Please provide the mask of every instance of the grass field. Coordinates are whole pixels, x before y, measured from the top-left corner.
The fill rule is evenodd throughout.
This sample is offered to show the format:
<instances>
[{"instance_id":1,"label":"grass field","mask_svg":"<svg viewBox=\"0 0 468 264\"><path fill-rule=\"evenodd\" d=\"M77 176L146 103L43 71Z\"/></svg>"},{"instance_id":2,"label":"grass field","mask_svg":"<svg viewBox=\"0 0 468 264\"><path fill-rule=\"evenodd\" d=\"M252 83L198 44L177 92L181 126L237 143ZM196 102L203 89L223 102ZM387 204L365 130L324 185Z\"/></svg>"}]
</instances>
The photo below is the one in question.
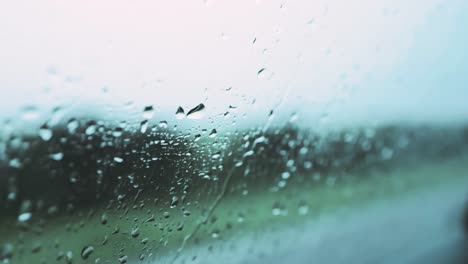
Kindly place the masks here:
<instances>
[{"instance_id":1,"label":"grass field","mask_svg":"<svg viewBox=\"0 0 468 264\"><path fill-rule=\"evenodd\" d=\"M146 262L164 257L165 262L176 262L196 260L192 253L187 257L188 248L205 247L215 252L223 243L228 244L245 235L261 236L286 227L293 228L308 224L343 209L364 210L369 205L407 195L413 195L422 190L427 190L442 185L468 182L467 165L468 157L456 157L445 161L399 166L386 171L382 170L371 173L373 177L347 177L348 180L313 185L313 181L296 181L284 188L274 191L269 186L257 187L248 190L231 186L227 183L225 189L199 199L189 197L173 208L168 204L142 195L135 203L124 206L113 206L109 209L103 204L77 210L72 214L64 214L53 217L33 217L29 225L19 224L12 217L2 217L0 228L0 242L13 244L13 252L10 263L65 263L69 260L73 263L116 263L120 261L130 263ZM86 246L93 246L93 251L86 260L79 255ZM353 174L365 173L356 171L349 174ZM233 173L232 177L242 177Z\"/></svg>"}]
</instances>

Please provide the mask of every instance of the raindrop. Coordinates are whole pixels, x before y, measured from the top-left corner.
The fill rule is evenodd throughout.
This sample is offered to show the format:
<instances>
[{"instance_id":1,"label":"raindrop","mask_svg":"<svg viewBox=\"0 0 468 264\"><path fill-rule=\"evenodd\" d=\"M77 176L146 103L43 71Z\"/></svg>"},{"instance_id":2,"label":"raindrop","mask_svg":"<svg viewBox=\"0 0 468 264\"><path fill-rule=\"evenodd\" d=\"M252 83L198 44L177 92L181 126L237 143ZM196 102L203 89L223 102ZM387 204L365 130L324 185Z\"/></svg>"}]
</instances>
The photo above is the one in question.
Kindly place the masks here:
<instances>
[{"instance_id":1,"label":"raindrop","mask_svg":"<svg viewBox=\"0 0 468 264\"><path fill-rule=\"evenodd\" d=\"M166 212L163 213L163 217L167 219L168 218L170 217L170 213L166 211Z\"/></svg>"},{"instance_id":2,"label":"raindrop","mask_svg":"<svg viewBox=\"0 0 468 264\"><path fill-rule=\"evenodd\" d=\"M59 153L54 153L49 155L50 158L56 161L59 161L63 159L64 154L61 152L57 152Z\"/></svg>"},{"instance_id":3,"label":"raindrop","mask_svg":"<svg viewBox=\"0 0 468 264\"><path fill-rule=\"evenodd\" d=\"M219 152L216 153L212 155L212 159L219 159L221 157L221 153Z\"/></svg>"},{"instance_id":4,"label":"raindrop","mask_svg":"<svg viewBox=\"0 0 468 264\"><path fill-rule=\"evenodd\" d=\"M246 158L254 155L254 151L252 150L250 150L248 151L243 154L243 158Z\"/></svg>"},{"instance_id":5,"label":"raindrop","mask_svg":"<svg viewBox=\"0 0 468 264\"><path fill-rule=\"evenodd\" d=\"M272 213L274 216L278 216L282 215L285 216L287 215L287 211L279 202L275 202L273 205L272 209Z\"/></svg>"},{"instance_id":6,"label":"raindrop","mask_svg":"<svg viewBox=\"0 0 468 264\"><path fill-rule=\"evenodd\" d=\"M190 110L187 114L187 118L192 119L199 119L203 117L204 115L205 109L205 105L202 103L200 104L194 108Z\"/></svg>"},{"instance_id":7,"label":"raindrop","mask_svg":"<svg viewBox=\"0 0 468 264\"><path fill-rule=\"evenodd\" d=\"M185 113L183 108L179 106L177 109L175 115L177 120L178 119L183 119L185 117Z\"/></svg>"},{"instance_id":8,"label":"raindrop","mask_svg":"<svg viewBox=\"0 0 468 264\"><path fill-rule=\"evenodd\" d=\"M73 260L73 255L72 251L68 251L66 254L66 262L69 264L71 264Z\"/></svg>"},{"instance_id":9,"label":"raindrop","mask_svg":"<svg viewBox=\"0 0 468 264\"><path fill-rule=\"evenodd\" d=\"M115 137L119 137L122 136L123 132L123 129L120 127L116 127L118 128L115 128L113 132L112 131L112 135Z\"/></svg>"},{"instance_id":10,"label":"raindrop","mask_svg":"<svg viewBox=\"0 0 468 264\"><path fill-rule=\"evenodd\" d=\"M84 260L88 259L89 256L93 253L94 249L94 247L90 246L85 246L82 250L81 252L81 256Z\"/></svg>"},{"instance_id":11,"label":"raindrop","mask_svg":"<svg viewBox=\"0 0 468 264\"><path fill-rule=\"evenodd\" d=\"M20 111L22 111L21 115L22 119L26 120L30 120L37 119L39 116L39 109L35 106L31 105L25 107Z\"/></svg>"},{"instance_id":12,"label":"raindrop","mask_svg":"<svg viewBox=\"0 0 468 264\"><path fill-rule=\"evenodd\" d=\"M217 131L218 130L214 129L210 132L209 137L212 138L216 137L217 133Z\"/></svg>"},{"instance_id":13,"label":"raindrop","mask_svg":"<svg viewBox=\"0 0 468 264\"><path fill-rule=\"evenodd\" d=\"M307 214L308 214L309 208L308 204L304 201L300 201L299 203L298 212L299 215L303 216Z\"/></svg>"},{"instance_id":14,"label":"raindrop","mask_svg":"<svg viewBox=\"0 0 468 264\"><path fill-rule=\"evenodd\" d=\"M200 141L201 136L202 135L199 134L195 135L194 141L197 142L199 139Z\"/></svg>"},{"instance_id":15,"label":"raindrop","mask_svg":"<svg viewBox=\"0 0 468 264\"><path fill-rule=\"evenodd\" d=\"M20 222L24 222L22 223L29 221L32 215L30 212L27 212L23 213L18 216L18 221Z\"/></svg>"},{"instance_id":16,"label":"raindrop","mask_svg":"<svg viewBox=\"0 0 468 264\"><path fill-rule=\"evenodd\" d=\"M87 135L92 135L96 132L97 128L95 124L93 123L92 123L86 128L85 133Z\"/></svg>"},{"instance_id":17,"label":"raindrop","mask_svg":"<svg viewBox=\"0 0 468 264\"><path fill-rule=\"evenodd\" d=\"M281 175L281 178L286 180L287 179L291 178L290 177L290 173L286 171L287 172L283 172Z\"/></svg>"},{"instance_id":18,"label":"raindrop","mask_svg":"<svg viewBox=\"0 0 468 264\"><path fill-rule=\"evenodd\" d=\"M238 222L241 223L245 221L245 215L243 213L239 213L237 219Z\"/></svg>"},{"instance_id":19,"label":"raindrop","mask_svg":"<svg viewBox=\"0 0 468 264\"><path fill-rule=\"evenodd\" d=\"M37 253L41 250L42 244L41 242L37 241L33 243L32 248L32 253Z\"/></svg>"},{"instance_id":20,"label":"raindrop","mask_svg":"<svg viewBox=\"0 0 468 264\"><path fill-rule=\"evenodd\" d=\"M133 238L137 238L140 234L140 233L138 228L134 228L133 230L132 228L131 235Z\"/></svg>"},{"instance_id":21,"label":"raindrop","mask_svg":"<svg viewBox=\"0 0 468 264\"><path fill-rule=\"evenodd\" d=\"M67 126L68 132L72 134L76 132L76 130L79 126L79 124L77 120L73 118L69 120L66 126Z\"/></svg>"},{"instance_id":22,"label":"raindrop","mask_svg":"<svg viewBox=\"0 0 468 264\"><path fill-rule=\"evenodd\" d=\"M154 109L153 106L146 106L143 111L142 117L146 119L150 119L152 118L154 113Z\"/></svg>"},{"instance_id":23,"label":"raindrop","mask_svg":"<svg viewBox=\"0 0 468 264\"><path fill-rule=\"evenodd\" d=\"M115 157L113 158L116 163L121 163L125 160L123 158L119 157Z\"/></svg>"},{"instance_id":24,"label":"raindrop","mask_svg":"<svg viewBox=\"0 0 468 264\"><path fill-rule=\"evenodd\" d=\"M260 79L264 79L265 75L265 72L266 68L261 68L257 73L257 78Z\"/></svg>"},{"instance_id":25,"label":"raindrop","mask_svg":"<svg viewBox=\"0 0 468 264\"><path fill-rule=\"evenodd\" d=\"M179 201L179 198L177 196L173 196L171 200L170 207L170 208L174 208L178 205Z\"/></svg>"},{"instance_id":26,"label":"raindrop","mask_svg":"<svg viewBox=\"0 0 468 264\"><path fill-rule=\"evenodd\" d=\"M182 231L184 227L184 224L183 223L179 223L176 229L178 230L176 231Z\"/></svg>"},{"instance_id":27,"label":"raindrop","mask_svg":"<svg viewBox=\"0 0 468 264\"><path fill-rule=\"evenodd\" d=\"M297 113L293 113L290 118L289 121L292 123L296 121L297 121L298 117L298 114Z\"/></svg>"},{"instance_id":28,"label":"raindrop","mask_svg":"<svg viewBox=\"0 0 468 264\"><path fill-rule=\"evenodd\" d=\"M43 141L48 141L52 138L53 134L53 133L51 129L46 126L48 125L44 125L40 127L39 131L39 135Z\"/></svg>"},{"instance_id":29,"label":"raindrop","mask_svg":"<svg viewBox=\"0 0 468 264\"><path fill-rule=\"evenodd\" d=\"M121 264L127 263L128 257L127 255L124 255L118 258L118 259Z\"/></svg>"},{"instance_id":30,"label":"raindrop","mask_svg":"<svg viewBox=\"0 0 468 264\"><path fill-rule=\"evenodd\" d=\"M159 127L163 129L165 129L169 126L168 125L167 121L162 121L159 123Z\"/></svg>"},{"instance_id":31,"label":"raindrop","mask_svg":"<svg viewBox=\"0 0 468 264\"><path fill-rule=\"evenodd\" d=\"M148 122L149 121L145 120L141 122L140 125L140 132L142 133L146 133L146 132L148 128Z\"/></svg>"},{"instance_id":32,"label":"raindrop","mask_svg":"<svg viewBox=\"0 0 468 264\"><path fill-rule=\"evenodd\" d=\"M13 256L13 249L14 251L13 245L9 243L6 243L1 247L0 252L0 260L3 260L5 264L6 263L9 263L8 260L9 259Z\"/></svg>"},{"instance_id":33,"label":"raindrop","mask_svg":"<svg viewBox=\"0 0 468 264\"><path fill-rule=\"evenodd\" d=\"M106 223L107 225L108 219L108 218L106 214L102 214L100 220L101 224L105 225Z\"/></svg>"},{"instance_id":34,"label":"raindrop","mask_svg":"<svg viewBox=\"0 0 468 264\"><path fill-rule=\"evenodd\" d=\"M394 154L392 149L385 147L384 147L381 152L381 158L384 160L389 160L393 157L393 153Z\"/></svg>"},{"instance_id":35,"label":"raindrop","mask_svg":"<svg viewBox=\"0 0 468 264\"><path fill-rule=\"evenodd\" d=\"M211 234L212 238L219 238L220 236L220 231L216 229L214 230L213 230Z\"/></svg>"}]
</instances>

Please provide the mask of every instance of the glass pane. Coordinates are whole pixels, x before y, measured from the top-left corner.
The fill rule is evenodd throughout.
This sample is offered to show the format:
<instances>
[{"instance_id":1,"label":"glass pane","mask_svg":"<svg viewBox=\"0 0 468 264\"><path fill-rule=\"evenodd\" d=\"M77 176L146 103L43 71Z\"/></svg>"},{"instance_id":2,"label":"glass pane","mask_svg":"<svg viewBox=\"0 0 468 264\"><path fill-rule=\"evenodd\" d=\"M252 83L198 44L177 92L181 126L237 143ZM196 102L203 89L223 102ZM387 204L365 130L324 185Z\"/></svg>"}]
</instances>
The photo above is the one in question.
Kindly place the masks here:
<instances>
[{"instance_id":1,"label":"glass pane","mask_svg":"<svg viewBox=\"0 0 468 264\"><path fill-rule=\"evenodd\" d=\"M468 217L465 213L468 178L468 74L468 2L457 0L334 1L326 0L300 1L99 1L60 2L48 0L38 2L14 1L0 7L0 173L0 263L414 263L464 263L468 260L465 237Z\"/></svg>"}]
</instances>

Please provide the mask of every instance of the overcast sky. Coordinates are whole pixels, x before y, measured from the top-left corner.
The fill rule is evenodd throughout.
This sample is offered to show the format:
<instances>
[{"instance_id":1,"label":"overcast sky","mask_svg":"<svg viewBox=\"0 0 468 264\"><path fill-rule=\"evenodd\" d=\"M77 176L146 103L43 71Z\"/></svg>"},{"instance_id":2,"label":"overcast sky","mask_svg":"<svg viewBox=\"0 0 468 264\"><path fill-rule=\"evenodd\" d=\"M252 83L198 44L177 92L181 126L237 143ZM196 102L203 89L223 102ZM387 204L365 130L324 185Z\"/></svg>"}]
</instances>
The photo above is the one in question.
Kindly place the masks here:
<instances>
[{"instance_id":1,"label":"overcast sky","mask_svg":"<svg viewBox=\"0 0 468 264\"><path fill-rule=\"evenodd\" d=\"M351 1L327 0L279 1L255 0L217 1L213 0L169 1L156 0L126 1L119 0L97 1L30 1L14 0L0 5L0 115L13 119L25 105L34 105L46 112L55 107L94 105L86 110L102 109L122 114L122 118L139 118L144 105L154 105L161 119L166 119L180 106L187 110L203 102L207 108L205 120L221 119L228 123L222 114L229 110L229 105L237 107L238 123L265 122L269 112L273 109L279 121L295 112L304 125L315 125L326 115L334 124L351 124L369 122L468 120L468 26L468 2L461 0L369 0Z\"/></svg>"}]
</instances>

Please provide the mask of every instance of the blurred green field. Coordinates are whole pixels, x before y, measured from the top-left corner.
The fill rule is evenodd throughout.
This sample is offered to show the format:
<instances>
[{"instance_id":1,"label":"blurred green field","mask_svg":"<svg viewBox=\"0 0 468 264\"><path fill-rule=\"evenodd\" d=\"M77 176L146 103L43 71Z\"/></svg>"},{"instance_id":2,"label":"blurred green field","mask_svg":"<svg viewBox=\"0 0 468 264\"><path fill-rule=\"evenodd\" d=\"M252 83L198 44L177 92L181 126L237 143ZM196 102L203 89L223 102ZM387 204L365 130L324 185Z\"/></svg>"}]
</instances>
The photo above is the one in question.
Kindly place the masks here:
<instances>
[{"instance_id":1,"label":"blurred green field","mask_svg":"<svg viewBox=\"0 0 468 264\"><path fill-rule=\"evenodd\" d=\"M10 263L68 263L67 253L72 251L71 263L117 263L127 257L127 263L136 263L169 255L176 257L178 261L189 256L184 256L184 248L200 245L210 246L210 242L231 241L247 233L260 235L286 227L299 227L342 209L359 210L377 202L407 195L414 195L418 192L444 185L468 183L467 167L468 157L463 156L441 161L398 166L388 170L381 170L372 172L360 171L351 172L345 179L334 183L330 181L314 185L312 181L294 181L285 188L274 190L267 186L257 186L248 190L227 184L224 194L221 188L217 193L196 200L188 195L186 204L182 202L172 209L168 203L141 196L137 201L126 206L106 208L103 204L75 210L72 214L64 214L54 217L33 217L28 225L20 224L11 217L2 217L0 244L10 243L14 246ZM86 261L80 256L82 249L90 245L95 249ZM358 177L363 173L370 173L372 177ZM106 214L107 223L102 223L103 214ZM243 177L233 173L232 177Z\"/></svg>"}]
</instances>

